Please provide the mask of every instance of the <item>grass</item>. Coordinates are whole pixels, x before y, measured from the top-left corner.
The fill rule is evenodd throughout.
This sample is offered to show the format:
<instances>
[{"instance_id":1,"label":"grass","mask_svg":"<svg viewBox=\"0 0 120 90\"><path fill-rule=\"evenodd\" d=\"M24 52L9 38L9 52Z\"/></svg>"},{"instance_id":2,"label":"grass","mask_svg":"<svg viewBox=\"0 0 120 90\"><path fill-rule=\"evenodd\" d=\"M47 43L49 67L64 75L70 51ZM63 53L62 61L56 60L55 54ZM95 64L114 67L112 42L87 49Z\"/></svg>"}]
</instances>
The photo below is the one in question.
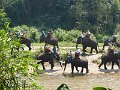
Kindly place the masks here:
<instances>
[{"instance_id":1,"label":"grass","mask_svg":"<svg viewBox=\"0 0 120 90\"><path fill-rule=\"evenodd\" d=\"M59 42L59 47L76 47L76 43L74 42L65 42L61 41L63 42ZM44 46L44 43L32 43L33 46ZM103 43L99 43L99 47L102 47ZM82 45L80 44L77 46L82 47Z\"/></svg>"},{"instance_id":2,"label":"grass","mask_svg":"<svg viewBox=\"0 0 120 90\"><path fill-rule=\"evenodd\" d=\"M76 49L76 43L70 42L59 42L60 51L59 49L58 52L58 53L62 55L63 54L70 53L68 52L72 51L74 52ZM42 50L44 49L44 45L46 44L43 43L32 43L32 48L33 46L35 51ZM102 53L103 52L101 47L102 47L103 44L101 43L99 43L100 50L99 53ZM90 51L90 47L87 47L86 49L88 54ZM82 52L82 46L80 43L78 46ZM52 51L53 46L51 45L49 45ZM94 49L93 52L96 52Z\"/></svg>"}]
</instances>

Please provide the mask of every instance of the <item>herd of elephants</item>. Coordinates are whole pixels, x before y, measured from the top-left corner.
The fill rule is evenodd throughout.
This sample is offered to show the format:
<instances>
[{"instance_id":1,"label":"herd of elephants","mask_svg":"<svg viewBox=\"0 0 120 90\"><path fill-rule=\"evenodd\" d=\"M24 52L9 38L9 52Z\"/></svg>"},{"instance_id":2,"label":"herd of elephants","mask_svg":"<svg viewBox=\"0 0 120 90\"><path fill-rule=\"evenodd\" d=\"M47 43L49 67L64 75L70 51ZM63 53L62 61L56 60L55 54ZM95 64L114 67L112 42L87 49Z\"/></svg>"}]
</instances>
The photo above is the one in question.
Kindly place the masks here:
<instances>
[{"instance_id":1,"label":"herd of elephants","mask_svg":"<svg viewBox=\"0 0 120 90\"><path fill-rule=\"evenodd\" d=\"M103 49L104 51L105 46L109 46L109 48L107 52L108 53L104 53L101 57L101 62L99 66L100 69L101 65L104 65L104 69L108 69L107 68L106 66L107 62L112 62L112 66L111 69L115 68L114 67L115 62L120 70L119 62L120 56L120 52L118 51L119 52L115 52L114 48L110 48L110 47L114 45L115 46L118 48L120 47L120 43L117 39L117 37L113 37L112 39L108 38L104 41L103 46L102 50ZM67 63L71 63L72 75L74 71L74 66L78 72L79 71L78 68L78 67L82 67L81 71L82 73L84 68L86 69L86 73L90 72L89 71L88 62L87 60L80 60L80 58L78 58L72 57L72 60L70 60L70 54L67 58L66 56L65 63L64 71L66 68ZM51 66L51 69L53 69L54 65L54 59L59 62L61 67L62 67L62 64L60 60L60 56L57 52L55 57L52 53L48 54L40 54L35 57L38 61L37 64L41 64L44 70L45 68L44 63L47 62L49 62ZM81 36L77 38L76 45L76 49L78 46L78 44L82 44L82 48L83 50L81 51L86 52L86 48L89 47L91 48L90 52L91 54L94 48L96 52L96 54L100 52L98 50L99 46L98 48L98 43L95 41L89 38L83 37L82 38ZM44 37L40 37L40 42L43 42L44 40L45 45L48 44L55 46L57 46L58 50L59 48L58 43L58 39L53 37L50 38L46 37L42 38ZM25 44L29 49L30 51L31 49L31 40L27 38L22 38L21 40L21 44Z\"/></svg>"}]
</instances>

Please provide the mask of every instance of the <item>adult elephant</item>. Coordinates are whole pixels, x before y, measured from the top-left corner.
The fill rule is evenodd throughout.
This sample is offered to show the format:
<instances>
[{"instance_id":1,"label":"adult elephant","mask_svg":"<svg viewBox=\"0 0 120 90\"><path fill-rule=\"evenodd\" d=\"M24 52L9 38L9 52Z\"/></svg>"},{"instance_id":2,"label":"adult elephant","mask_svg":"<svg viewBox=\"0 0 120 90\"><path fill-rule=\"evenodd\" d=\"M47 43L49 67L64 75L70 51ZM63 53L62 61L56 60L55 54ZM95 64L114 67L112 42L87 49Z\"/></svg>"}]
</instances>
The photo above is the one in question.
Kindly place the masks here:
<instances>
[{"instance_id":1,"label":"adult elephant","mask_svg":"<svg viewBox=\"0 0 120 90\"><path fill-rule=\"evenodd\" d=\"M88 61L84 60L81 60L78 56L76 59L76 57L71 59L70 61L70 57L68 56L65 61L65 65L64 70L65 71L67 63L71 63L71 65L72 75L74 72L74 66L79 73L78 67L82 67L81 72L82 74L83 72L84 67L86 69L86 73L90 72L89 71L88 66Z\"/></svg>"},{"instance_id":2,"label":"adult elephant","mask_svg":"<svg viewBox=\"0 0 120 90\"><path fill-rule=\"evenodd\" d=\"M60 57L58 53L56 53L56 57L53 53L50 53L46 54L38 55L37 54L36 59L40 61L37 62L37 64L40 64L40 62L43 68L44 71L45 68L44 63L47 62L49 62L51 66L51 71L53 69L54 65L54 59L58 61L56 62L59 62L61 67L62 67L60 60Z\"/></svg>"},{"instance_id":3,"label":"adult elephant","mask_svg":"<svg viewBox=\"0 0 120 90\"><path fill-rule=\"evenodd\" d=\"M120 59L119 53L114 53L114 49L108 49L108 53L103 54L101 57L101 62L99 66L99 70L100 68L104 63L104 69L107 69L106 65L108 62L112 62L112 66L111 69L115 68L114 67L114 63L116 63L119 68L120 68L118 60Z\"/></svg>"},{"instance_id":4,"label":"adult elephant","mask_svg":"<svg viewBox=\"0 0 120 90\"><path fill-rule=\"evenodd\" d=\"M41 43L43 40L45 42L45 46L48 44L55 46L57 46L58 50L59 48L58 43L58 39L53 37L41 37L40 39Z\"/></svg>"},{"instance_id":5,"label":"adult elephant","mask_svg":"<svg viewBox=\"0 0 120 90\"><path fill-rule=\"evenodd\" d=\"M78 44L82 44L83 48L83 52L87 51L85 50L87 47L91 47L91 50L90 52L91 54L94 48L96 51L97 54L98 52L98 48L97 50L98 44L98 43L94 41L89 38L85 37L78 37L77 39L76 46L77 49L78 45Z\"/></svg>"},{"instance_id":6,"label":"adult elephant","mask_svg":"<svg viewBox=\"0 0 120 90\"><path fill-rule=\"evenodd\" d=\"M29 50L33 49L31 47L31 39L27 37L20 37L20 42L21 44L25 44L29 49Z\"/></svg>"},{"instance_id":7,"label":"adult elephant","mask_svg":"<svg viewBox=\"0 0 120 90\"><path fill-rule=\"evenodd\" d=\"M31 49L31 39L26 37L18 37L20 38L16 37L18 39L19 39L20 44L24 44L29 48L29 52ZM24 50L24 48L19 46L15 46L11 47L11 54L13 54L13 52L17 50L18 51L20 51L20 49Z\"/></svg>"}]
</instances>

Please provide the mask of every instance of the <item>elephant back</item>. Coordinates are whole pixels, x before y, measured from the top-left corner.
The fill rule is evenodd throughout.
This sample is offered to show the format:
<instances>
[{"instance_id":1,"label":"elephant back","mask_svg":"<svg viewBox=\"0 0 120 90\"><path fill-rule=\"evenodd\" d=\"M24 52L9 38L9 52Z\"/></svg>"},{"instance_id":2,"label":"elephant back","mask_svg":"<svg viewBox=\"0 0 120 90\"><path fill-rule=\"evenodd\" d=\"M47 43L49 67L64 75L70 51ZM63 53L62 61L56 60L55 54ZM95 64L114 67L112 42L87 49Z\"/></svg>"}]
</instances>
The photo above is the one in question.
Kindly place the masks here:
<instances>
[{"instance_id":1,"label":"elephant back","mask_svg":"<svg viewBox=\"0 0 120 90\"><path fill-rule=\"evenodd\" d=\"M58 44L58 39L56 38L47 38L46 36L45 41L45 43L52 44L50 45L54 45Z\"/></svg>"},{"instance_id":2,"label":"elephant back","mask_svg":"<svg viewBox=\"0 0 120 90\"><path fill-rule=\"evenodd\" d=\"M36 59L39 60L43 60L41 61L48 62L51 58L51 54L41 54L43 55L38 55Z\"/></svg>"},{"instance_id":3,"label":"elephant back","mask_svg":"<svg viewBox=\"0 0 120 90\"><path fill-rule=\"evenodd\" d=\"M84 37L82 41L82 44L85 45L92 47L98 45L98 43L93 40L92 40L89 38Z\"/></svg>"},{"instance_id":4,"label":"elephant back","mask_svg":"<svg viewBox=\"0 0 120 90\"><path fill-rule=\"evenodd\" d=\"M20 43L23 44L30 44L31 43L31 39L27 37L21 37L20 39Z\"/></svg>"}]
</instances>

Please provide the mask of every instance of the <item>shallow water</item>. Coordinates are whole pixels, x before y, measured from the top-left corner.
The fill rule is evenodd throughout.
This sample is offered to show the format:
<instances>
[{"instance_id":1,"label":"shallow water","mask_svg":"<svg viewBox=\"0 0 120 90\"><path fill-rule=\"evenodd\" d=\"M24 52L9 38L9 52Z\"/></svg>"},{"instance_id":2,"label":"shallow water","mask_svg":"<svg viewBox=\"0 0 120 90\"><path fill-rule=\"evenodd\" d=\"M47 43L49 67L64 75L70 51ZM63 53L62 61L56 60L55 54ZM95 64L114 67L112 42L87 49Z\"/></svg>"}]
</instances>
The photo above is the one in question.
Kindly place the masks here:
<instances>
[{"instance_id":1,"label":"shallow water","mask_svg":"<svg viewBox=\"0 0 120 90\"><path fill-rule=\"evenodd\" d=\"M64 83L68 85L70 89L71 90L92 90L93 87L98 86L103 86L107 88L109 87L110 88L113 90L120 90L120 73L113 73L97 74L86 74L88 75L83 74L79 74L75 73L74 76L71 76L71 74L55 75L50 75L42 74L41 73L40 78L39 80L40 84L44 86L44 90L56 90L58 86L59 86Z\"/></svg>"}]
</instances>

